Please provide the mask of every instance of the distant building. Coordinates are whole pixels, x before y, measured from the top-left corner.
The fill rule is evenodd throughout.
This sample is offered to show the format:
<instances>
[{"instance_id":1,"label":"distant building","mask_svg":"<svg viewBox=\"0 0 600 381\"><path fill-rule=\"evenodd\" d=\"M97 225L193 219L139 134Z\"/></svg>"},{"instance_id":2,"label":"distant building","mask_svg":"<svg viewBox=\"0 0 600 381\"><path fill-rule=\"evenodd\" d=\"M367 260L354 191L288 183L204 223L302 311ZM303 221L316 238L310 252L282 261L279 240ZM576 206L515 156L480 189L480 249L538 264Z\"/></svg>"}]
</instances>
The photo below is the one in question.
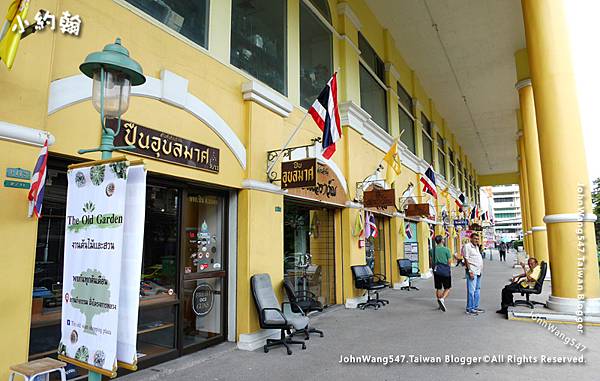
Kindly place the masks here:
<instances>
[{"instance_id":1,"label":"distant building","mask_svg":"<svg viewBox=\"0 0 600 381\"><path fill-rule=\"evenodd\" d=\"M482 191L487 188L491 189L492 198L490 204L490 210L493 216L495 228L496 240L513 240L522 239L523 234L522 229L522 220L519 188L518 185L503 186L483 187Z\"/></svg>"}]
</instances>

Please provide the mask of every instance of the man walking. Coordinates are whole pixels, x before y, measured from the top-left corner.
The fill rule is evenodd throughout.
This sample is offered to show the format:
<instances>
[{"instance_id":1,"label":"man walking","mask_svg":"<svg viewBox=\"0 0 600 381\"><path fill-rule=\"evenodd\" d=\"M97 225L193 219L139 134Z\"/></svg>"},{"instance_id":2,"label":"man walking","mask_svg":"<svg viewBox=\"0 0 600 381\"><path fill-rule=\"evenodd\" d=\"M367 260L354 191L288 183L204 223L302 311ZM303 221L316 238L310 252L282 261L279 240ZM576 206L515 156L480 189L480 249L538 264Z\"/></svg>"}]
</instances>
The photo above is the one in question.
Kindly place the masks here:
<instances>
[{"instance_id":1,"label":"man walking","mask_svg":"<svg viewBox=\"0 0 600 381\"><path fill-rule=\"evenodd\" d=\"M502 241L499 246L500 260L501 261L506 261L506 257L507 247L506 243L503 241Z\"/></svg>"},{"instance_id":2,"label":"man walking","mask_svg":"<svg viewBox=\"0 0 600 381\"><path fill-rule=\"evenodd\" d=\"M433 265L434 281L436 292L437 301L440 309L445 312L446 310L445 299L449 294L451 287L451 254L448 248L443 245L443 240L442 236L438 235L435 238L436 247L433 250L432 261Z\"/></svg>"},{"instance_id":3,"label":"man walking","mask_svg":"<svg viewBox=\"0 0 600 381\"><path fill-rule=\"evenodd\" d=\"M480 292L480 284L483 264L483 260L479 248L480 239L479 234L474 232L470 238L470 242L465 245L464 256L466 271L467 295L467 300L466 313L469 315L477 315L486 311L479 308Z\"/></svg>"}]
</instances>

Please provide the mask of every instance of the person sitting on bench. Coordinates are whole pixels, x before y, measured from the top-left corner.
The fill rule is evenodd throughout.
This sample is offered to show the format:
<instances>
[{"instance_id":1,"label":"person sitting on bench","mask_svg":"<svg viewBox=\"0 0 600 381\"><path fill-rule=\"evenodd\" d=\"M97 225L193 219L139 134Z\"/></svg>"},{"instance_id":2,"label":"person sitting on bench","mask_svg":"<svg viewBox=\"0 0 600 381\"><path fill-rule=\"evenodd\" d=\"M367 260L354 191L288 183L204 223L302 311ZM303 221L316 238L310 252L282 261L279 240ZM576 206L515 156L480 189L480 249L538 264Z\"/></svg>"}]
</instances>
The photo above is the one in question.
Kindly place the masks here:
<instances>
[{"instance_id":1,"label":"person sitting on bench","mask_svg":"<svg viewBox=\"0 0 600 381\"><path fill-rule=\"evenodd\" d=\"M540 266L535 258L529 258L528 261L529 270L512 278L510 284L505 286L502 291L501 309L495 312L507 315L508 311L508 307L513 305L513 293L519 293L521 290L529 288L534 288L536 283L540 276ZM522 264L523 269L525 270L524 264Z\"/></svg>"}]
</instances>

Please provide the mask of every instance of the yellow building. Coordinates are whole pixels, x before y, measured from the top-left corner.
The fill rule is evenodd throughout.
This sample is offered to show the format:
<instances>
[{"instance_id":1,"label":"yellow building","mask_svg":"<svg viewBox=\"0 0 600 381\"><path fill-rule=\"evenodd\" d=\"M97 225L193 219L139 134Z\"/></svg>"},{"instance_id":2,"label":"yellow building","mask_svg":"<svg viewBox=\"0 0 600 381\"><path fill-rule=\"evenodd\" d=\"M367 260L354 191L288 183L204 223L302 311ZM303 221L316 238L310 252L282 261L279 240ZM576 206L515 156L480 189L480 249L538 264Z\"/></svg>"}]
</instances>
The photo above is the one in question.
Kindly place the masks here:
<instances>
[{"instance_id":1,"label":"yellow building","mask_svg":"<svg viewBox=\"0 0 600 381\"><path fill-rule=\"evenodd\" d=\"M396 262L411 247L411 255L423 278L431 276L428 254L430 229L450 237L449 248L459 252L461 243L451 221L464 218L455 201L462 192L467 199L465 210L479 201L479 185L519 182L515 153L508 166L493 168L487 153L507 158L502 148L465 146L456 132L476 129L475 119L458 122L451 107L464 100L454 92L436 99L425 91L425 81L441 95L436 80L426 80L405 60L412 57L401 49L402 27L382 17L386 10L372 1L297 0L105 1L46 0L42 5L58 19L55 31L48 28L22 39L12 71L0 63L0 161L3 181L8 167L32 169L44 139L49 136L50 151L43 215L39 220L27 217L27 190L3 186L0 191L0 239L4 246L0 274L4 290L0 298L0 337L5 344L0 350L0 378L6 378L9 365L55 353L59 334L67 164L100 158L98 153L78 155L77 150L99 145L99 115L91 103L92 82L77 69L86 56L119 38L143 69L148 82L132 89L132 96L119 139L137 147L128 157L143 157L149 172L148 179L138 349L142 368L226 340L237 342L240 349L258 349L272 333L260 330L250 288L250 276L268 272L281 299L283 279L315 292L323 304L355 307L365 296L354 287L350 265L368 263L397 289L402 282ZM307 117L283 159L318 158L318 187L282 190L278 181L271 182L265 171L274 153L281 149L333 72L337 70L343 137L330 161L320 156L320 129ZM391 188L385 181L385 170L375 171L396 137L400 136L401 173L393 186L398 209L364 209L363 192L372 188ZM218 149L218 169L201 168L171 150L175 142L185 145L199 144ZM191 309L191 292L200 283L208 283L219 292L209 318L199 319ZM194 251L191 235L203 225L214 239L214 252L200 264L189 257ZM380 235L362 246L356 230L357 220L366 210L373 213ZM57 24L64 10L82 19L79 36L61 32ZM420 176L432 164L437 178L437 200L422 191ZM404 205L431 204L429 216L406 216ZM550 261L561 261L551 253L557 244L548 228ZM393 14L415 14L403 4L394 4ZM533 78L547 73L531 61ZM572 297L569 286L557 297ZM413 238L407 239L402 229L408 226ZM590 274L589 291L598 288ZM515 132L517 124L513 107L510 111ZM406 48L418 52L418 40ZM5 9L10 1L1 0L0 9ZM442 101L448 116L437 108ZM545 184L547 168L542 166Z\"/></svg>"}]
</instances>

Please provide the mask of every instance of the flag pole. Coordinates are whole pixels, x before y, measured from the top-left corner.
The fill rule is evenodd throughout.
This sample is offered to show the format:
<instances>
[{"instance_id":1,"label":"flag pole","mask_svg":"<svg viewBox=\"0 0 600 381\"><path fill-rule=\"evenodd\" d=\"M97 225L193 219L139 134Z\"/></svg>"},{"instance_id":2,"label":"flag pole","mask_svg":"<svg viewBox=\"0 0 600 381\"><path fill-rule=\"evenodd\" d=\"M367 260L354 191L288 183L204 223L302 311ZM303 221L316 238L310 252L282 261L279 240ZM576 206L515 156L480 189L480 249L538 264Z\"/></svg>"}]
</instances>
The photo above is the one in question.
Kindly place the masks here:
<instances>
[{"instance_id":1,"label":"flag pole","mask_svg":"<svg viewBox=\"0 0 600 381\"><path fill-rule=\"evenodd\" d=\"M268 179L270 179L270 173L273 168L281 158L282 154L289 145L299 130L309 114L307 109L302 119L296 127L287 141L280 151L278 153L274 160L267 168L266 174ZM341 68L339 66L332 75L332 77L340 72Z\"/></svg>"},{"instance_id":2,"label":"flag pole","mask_svg":"<svg viewBox=\"0 0 600 381\"><path fill-rule=\"evenodd\" d=\"M277 163L285 150L289 145L299 130L309 114L308 115L308 111L307 111L300 122L296 127L285 144L278 153L274 160L268 167L266 172L267 176L267 178L270 178L270 173L273 168Z\"/></svg>"}]
</instances>

